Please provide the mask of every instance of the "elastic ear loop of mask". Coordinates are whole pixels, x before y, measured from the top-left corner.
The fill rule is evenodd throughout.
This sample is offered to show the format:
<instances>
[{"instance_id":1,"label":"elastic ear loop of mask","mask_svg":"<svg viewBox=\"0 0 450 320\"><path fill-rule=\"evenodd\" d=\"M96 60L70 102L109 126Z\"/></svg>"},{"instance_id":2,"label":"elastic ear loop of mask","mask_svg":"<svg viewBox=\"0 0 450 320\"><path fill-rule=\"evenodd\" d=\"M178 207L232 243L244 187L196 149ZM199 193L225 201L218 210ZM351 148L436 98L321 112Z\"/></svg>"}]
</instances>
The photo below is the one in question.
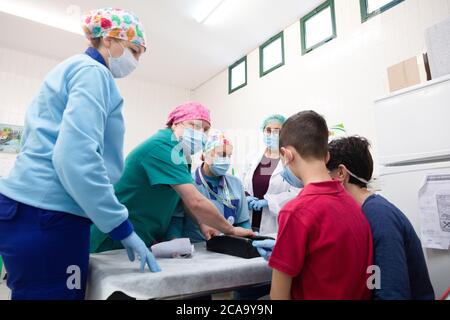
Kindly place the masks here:
<instances>
[{"instance_id":1,"label":"elastic ear loop of mask","mask_svg":"<svg viewBox=\"0 0 450 320\"><path fill-rule=\"evenodd\" d=\"M346 168L346 169L350 176L351 176L361 182L367 185L371 183L370 182L364 179L359 177L351 172L350 170Z\"/></svg>"}]
</instances>

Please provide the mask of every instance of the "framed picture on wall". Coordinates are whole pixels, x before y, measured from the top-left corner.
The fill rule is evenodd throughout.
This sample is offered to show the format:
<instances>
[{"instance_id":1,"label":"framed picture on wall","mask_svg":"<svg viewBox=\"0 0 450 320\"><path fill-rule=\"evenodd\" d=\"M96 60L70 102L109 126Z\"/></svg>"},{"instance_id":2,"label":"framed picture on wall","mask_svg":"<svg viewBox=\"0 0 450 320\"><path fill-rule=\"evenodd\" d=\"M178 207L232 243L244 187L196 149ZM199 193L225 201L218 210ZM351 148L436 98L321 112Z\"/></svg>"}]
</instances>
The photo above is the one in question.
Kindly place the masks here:
<instances>
[{"instance_id":1,"label":"framed picture on wall","mask_svg":"<svg viewBox=\"0 0 450 320\"><path fill-rule=\"evenodd\" d=\"M21 140L23 133L23 126L16 126L5 124L0 124L0 152L7 153L19 153Z\"/></svg>"}]
</instances>

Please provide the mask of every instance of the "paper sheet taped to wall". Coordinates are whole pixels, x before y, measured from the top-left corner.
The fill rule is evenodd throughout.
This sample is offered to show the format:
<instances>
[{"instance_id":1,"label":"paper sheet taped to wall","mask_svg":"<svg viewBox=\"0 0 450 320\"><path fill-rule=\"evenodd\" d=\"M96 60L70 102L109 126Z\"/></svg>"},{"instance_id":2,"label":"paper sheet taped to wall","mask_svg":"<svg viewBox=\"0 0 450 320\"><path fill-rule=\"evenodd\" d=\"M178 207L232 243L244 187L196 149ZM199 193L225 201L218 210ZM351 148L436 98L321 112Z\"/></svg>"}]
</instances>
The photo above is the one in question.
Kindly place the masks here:
<instances>
[{"instance_id":1,"label":"paper sheet taped to wall","mask_svg":"<svg viewBox=\"0 0 450 320\"><path fill-rule=\"evenodd\" d=\"M422 245L427 248L450 250L450 174L434 174L432 175L427 175L422 187L419 192L419 203L421 214L421 227Z\"/></svg>"}]
</instances>

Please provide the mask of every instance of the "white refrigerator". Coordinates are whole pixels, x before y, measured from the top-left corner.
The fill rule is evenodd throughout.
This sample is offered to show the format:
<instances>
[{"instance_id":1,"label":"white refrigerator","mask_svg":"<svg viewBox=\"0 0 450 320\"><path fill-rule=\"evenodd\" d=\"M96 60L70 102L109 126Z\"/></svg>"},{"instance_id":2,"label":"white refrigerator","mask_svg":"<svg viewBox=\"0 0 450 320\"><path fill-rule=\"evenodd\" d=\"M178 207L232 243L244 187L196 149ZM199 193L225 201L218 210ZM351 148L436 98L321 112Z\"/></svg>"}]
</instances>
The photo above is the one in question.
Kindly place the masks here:
<instances>
[{"instance_id":1,"label":"white refrigerator","mask_svg":"<svg viewBox=\"0 0 450 320\"><path fill-rule=\"evenodd\" d=\"M377 145L379 150L380 180L381 193L405 213L413 225L418 235L421 236L421 223L419 205L419 191L428 174L450 174L450 75L394 93L375 102L375 110L377 137ZM431 279L437 298L441 297L450 286L450 250L424 249L426 259Z\"/></svg>"}]
</instances>

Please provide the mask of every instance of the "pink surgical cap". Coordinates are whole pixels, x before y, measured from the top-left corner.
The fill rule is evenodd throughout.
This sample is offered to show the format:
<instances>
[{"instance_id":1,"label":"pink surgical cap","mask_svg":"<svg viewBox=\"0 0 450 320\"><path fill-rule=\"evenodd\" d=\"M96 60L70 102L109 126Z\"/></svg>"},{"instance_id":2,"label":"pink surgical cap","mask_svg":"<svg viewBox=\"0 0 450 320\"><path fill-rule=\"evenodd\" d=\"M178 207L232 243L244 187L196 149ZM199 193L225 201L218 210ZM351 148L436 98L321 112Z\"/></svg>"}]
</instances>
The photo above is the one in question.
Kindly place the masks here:
<instances>
[{"instance_id":1,"label":"pink surgical cap","mask_svg":"<svg viewBox=\"0 0 450 320\"><path fill-rule=\"evenodd\" d=\"M175 108L169 115L166 124L169 126L188 120L202 120L206 121L211 125L210 115L210 111L206 107L201 104L197 102L187 102Z\"/></svg>"}]
</instances>

